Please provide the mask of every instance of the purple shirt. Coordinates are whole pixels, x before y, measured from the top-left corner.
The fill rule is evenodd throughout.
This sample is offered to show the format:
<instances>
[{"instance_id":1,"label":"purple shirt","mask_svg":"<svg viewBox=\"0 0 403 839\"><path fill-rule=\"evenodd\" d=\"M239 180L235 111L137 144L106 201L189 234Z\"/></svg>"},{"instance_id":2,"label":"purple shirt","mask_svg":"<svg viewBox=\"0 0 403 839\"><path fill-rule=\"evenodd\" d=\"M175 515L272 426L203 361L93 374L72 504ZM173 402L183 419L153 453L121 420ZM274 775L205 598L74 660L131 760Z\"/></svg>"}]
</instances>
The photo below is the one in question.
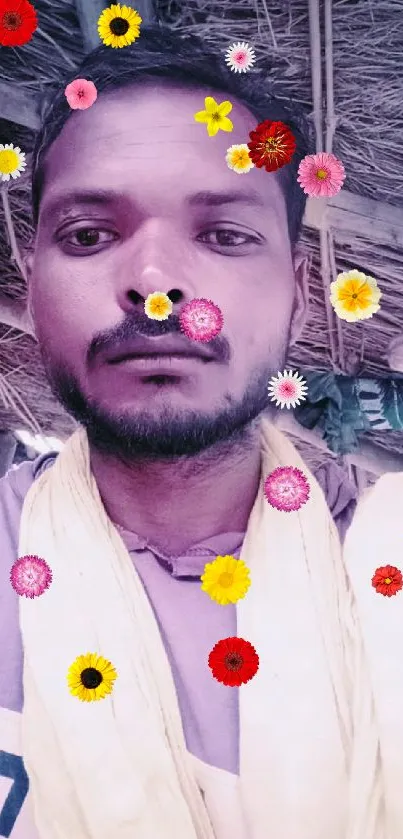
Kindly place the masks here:
<instances>
[{"instance_id":1,"label":"purple shirt","mask_svg":"<svg viewBox=\"0 0 403 839\"><path fill-rule=\"evenodd\" d=\"M221 534L195 545L180 557L164 556L158 548L137 535L118 528L152 605L171 666L179 703L187 747L190 752L206 763L238 774L239 750L238 689L225 687L212 678L207 662L209 652L218 640L237 634L235 606L229 605L224 608L210 599L201 589L200 578L206 564L219 555L231 554L239 559L244 533ZM24 498L35 478L51 465L56 455L42 455L34 462L27 462L12 470L0 482L0 566L0 782L3 776L15 778L14 793L20 788L20 793L2 800L0 783L0 836L23 837L22 828L16 830L22 794L28 783L21 760L4 747L1 741L2 733L1 714L17 723L23 707L23 689L22 682L23 654L18 615L18 598L9 581L10 568L18 555L19 522ZM356 504L356 489L334 462L328 462L315 472L342 537L350 523ZM21 761L18 781L12 765L13 757ZM25 839L35 835L25 827ZM200 661L206 661L206 667L200 668ZM15 715L7 714L6 709Z\"/></svg>"}]
</instances>

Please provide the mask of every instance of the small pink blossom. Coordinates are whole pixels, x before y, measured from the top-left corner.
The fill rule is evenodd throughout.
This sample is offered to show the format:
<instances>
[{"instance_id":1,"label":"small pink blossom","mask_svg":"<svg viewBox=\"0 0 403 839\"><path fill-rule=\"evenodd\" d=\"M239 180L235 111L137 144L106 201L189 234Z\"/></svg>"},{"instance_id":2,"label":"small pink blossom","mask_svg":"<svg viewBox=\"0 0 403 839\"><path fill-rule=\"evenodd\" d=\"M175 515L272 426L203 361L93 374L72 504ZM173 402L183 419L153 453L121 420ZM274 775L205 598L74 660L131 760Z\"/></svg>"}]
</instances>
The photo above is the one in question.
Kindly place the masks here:
<instances>
[{"instance_id":1,"label":"small pink blossom","mask_svg":"<svg viewBox=\"0 0 403 839\"><path fill-rule=\"evenodd\" d=\"M185 305L182 310L179 317L181 330L189 339L202 342L206 342L210 341L219 334L223 325L223 317L221 311L218 306L211 301L201 298L195 298Z\"/></svg>"},{"instance_id":2,"label":"small pink blossom","mask_svg":"<svg viewBox=\"0 0 403 839\"><path fill-rule=\"evenodd\" d=\"M264 485L264 493L269 504L280 511L288 512L298 510L302 505L306 503L309 497L310 489L308 481L304 474L299 469L292 467L277 467L266 479Z\"/></svg>"},{"instance_id":3,"label":"small pink blossom","mask_svg":"<svg viewBox=\"0 0 403 839\"><path fill-rule=\"evenodd\" d=\"M255 62L255 51L245 42L237 42L227 49L226 54L226 63L232 71L242 73L246 72L251 69L251 68Z\"/></svg>"},{"instance_id":4,"label":"small pink blossom","mask_svg":"<svg viewBox=\"0 0 403 839\"><path fill-rule=\"evenodd\" d=\"M297 372L285 371L282 373L278 372L278 376L272 378L269 383L268 393L271 397L271 401L275 401L277 406L284 407L285 405L287 409L294 408L302 401L306 399L307 388L306 383L302 377Z\"/></svg>"},{"instance_id":5,"label":"small pink blossom","mask_svg":"<svg viewBox=\"0 0 403 839\"><path fill-rule=\"evenodd\" d=\"M85 110L93 105L97 98L97 89L94 83L85 79L76 79L65 88L65 93L68 103L72 109L76 109Z\"/></svg>"},{"instance_id":6,"label":"small pink blossom","mask_svg":"<svg viewBox=\"0 0 403 839\"><path fill-rule=\"evenodd\" d=\"M17 559L12 566L10 574L10 580L13 587L17 594L31 598L39 596L49 587L52 580L52 573L50 568L44 560L36 556L28 555Z\"/></svg>"},{"instance_id":7,"label":"small pink blossom","mask_svg":"<svg viewBox=\"0 0 403 839\"><path fill-rule=\"evenodd\" d=\"M346 176L343 163L331 153L320 152L320 153L305 156L299 165L298 172L298 182L305 193L312 197L331 197L337 194L341 189Z\"/></svg>"}]
</instances>

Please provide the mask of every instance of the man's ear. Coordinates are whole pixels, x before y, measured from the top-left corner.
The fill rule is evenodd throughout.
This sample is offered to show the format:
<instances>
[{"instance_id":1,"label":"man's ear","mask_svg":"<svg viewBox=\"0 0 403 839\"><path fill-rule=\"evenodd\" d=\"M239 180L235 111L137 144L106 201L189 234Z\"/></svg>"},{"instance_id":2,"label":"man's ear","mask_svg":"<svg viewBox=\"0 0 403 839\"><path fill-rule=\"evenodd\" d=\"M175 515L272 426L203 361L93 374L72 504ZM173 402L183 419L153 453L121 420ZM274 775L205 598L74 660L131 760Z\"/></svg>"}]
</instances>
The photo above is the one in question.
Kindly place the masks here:
<instances>
[{"instance_id":1,"label":"man's ear","mask_svg":"<svg viewBox=\"0 0 403 839\"><path fill-rule=\"evenodd\" d=\"M292 346L297 342L301 335L307 321L309 309L309 272L310 262L309 257L297 248L294 257L294 269L296 284L296 290L294 306L291 323L290 336L290 345Z\"/></svg>"}]
</instances>

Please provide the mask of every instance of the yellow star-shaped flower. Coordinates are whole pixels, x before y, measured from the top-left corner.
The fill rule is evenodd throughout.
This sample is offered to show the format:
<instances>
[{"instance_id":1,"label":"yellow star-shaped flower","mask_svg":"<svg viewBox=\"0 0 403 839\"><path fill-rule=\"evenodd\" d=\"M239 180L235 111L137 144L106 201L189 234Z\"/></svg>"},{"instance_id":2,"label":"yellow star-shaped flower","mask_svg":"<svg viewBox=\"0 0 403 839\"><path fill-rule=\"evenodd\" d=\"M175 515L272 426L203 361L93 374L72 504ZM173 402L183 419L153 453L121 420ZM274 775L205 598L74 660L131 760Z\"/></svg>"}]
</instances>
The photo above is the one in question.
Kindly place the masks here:
<instances>
[{"instance_id":1,"label":"yellow star-shaped flower","mask_svg":"<svg viewBox=\"0 0 403 839\"><path fill-rule=\"evenodd\" d=\"M230 132L233 130L233 122L226 117L232 110L232 104L226 100L219 105L213 97L205 97L205 110L197 112L194 116L195 122L207 123L207 131L209 136L215 136L219 130Z\"/></svg>"}]
</instances>

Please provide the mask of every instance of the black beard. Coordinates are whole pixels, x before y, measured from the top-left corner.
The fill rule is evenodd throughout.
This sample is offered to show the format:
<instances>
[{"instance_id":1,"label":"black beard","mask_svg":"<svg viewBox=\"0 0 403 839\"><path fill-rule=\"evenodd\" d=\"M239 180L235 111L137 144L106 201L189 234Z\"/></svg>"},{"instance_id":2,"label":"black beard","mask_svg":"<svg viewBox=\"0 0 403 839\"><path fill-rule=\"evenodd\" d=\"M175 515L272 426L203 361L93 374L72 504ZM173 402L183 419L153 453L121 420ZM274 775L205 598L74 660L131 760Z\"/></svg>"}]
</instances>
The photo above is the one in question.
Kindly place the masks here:
<instances>
[{"instance_id":1,"label":"black beard","mask_svg":"<svg viewBox=\"0 0 403 839\"><path fill-rule=\"evenodd\" d=\"M93 448L128 462L135 460L157 460L196 455L213 446L222 443L234 444L248 435L249 427L262 412L271 408L268 404L267 385L270 374L266 371L256 376L239 402L232 401L222 411L212 414L189 411L175 412L167 408L162 410L157 418L144 411L132 416L129 412L114 415L87 398L82 391L76 378L66 370L65 366L49 365L49 359L46 363L47 375L52 392L70 415L86 429L89 441Z\"/></svg>"}]
</instances>

